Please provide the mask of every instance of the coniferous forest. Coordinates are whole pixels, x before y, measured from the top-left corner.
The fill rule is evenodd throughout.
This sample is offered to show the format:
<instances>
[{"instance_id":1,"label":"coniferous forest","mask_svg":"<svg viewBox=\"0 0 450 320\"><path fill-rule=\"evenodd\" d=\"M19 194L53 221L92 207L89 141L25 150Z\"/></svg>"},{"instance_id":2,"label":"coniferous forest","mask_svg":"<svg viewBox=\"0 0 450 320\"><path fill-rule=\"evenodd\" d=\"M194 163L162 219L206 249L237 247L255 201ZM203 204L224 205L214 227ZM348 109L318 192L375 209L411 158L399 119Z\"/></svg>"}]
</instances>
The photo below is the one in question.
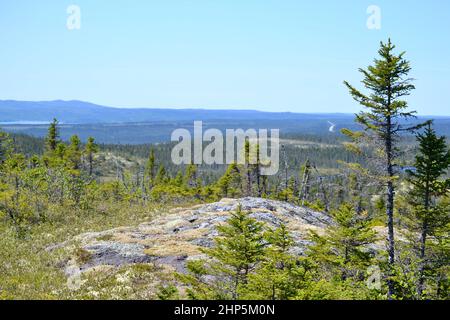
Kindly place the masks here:
<instances>
[{"instance_id":1,"label":"coniferous forest","mask_svg":"<svg viewBox=\"0 0 450 320\"><path fill-rule=\"evenodd\" d=\"M369 67L360 69L360 83L343 82L360 110L355 116L354 126L331 135L289 133L281 136L280 169L275 176L261 176L262 162L250 163L252 141L247 140L244 148L245 162L226 165L174 165L169 157L174 143L126 145L97 143L94 136L82 141L77 134L66 140L61 139L61 126L56 118L50 124L45 138L0 131L0 299L108 299L341 300L448 300L450 292L450 152L448 138L437 131L433 119L419 121L406 99L416 91L410 72L414 66L391 41L381 42L378 52ZM214 218L214 230L208 244L204 241L202 231L206 225L189 230L189 242L199 244L193 249L183 243L187 225L167 218L175 211L181 218L187 208L197 208L189 221ZM303 212L313 221L306 230L291 224L298 217L295 212ZM237 199L238 206L226 209L220 207L221 199ZM271 212L282 212L272 206L285 208L286 219L275 220ZM255 211L249 203L266 203L265 212ZM143 226L149 230L146 238L139 238ZM139 244L143 251L128 259ZM163 246L150 246L154 241L165 241ZM129 227L137 228L132 239Z\"/></svg>"}]
</instances>

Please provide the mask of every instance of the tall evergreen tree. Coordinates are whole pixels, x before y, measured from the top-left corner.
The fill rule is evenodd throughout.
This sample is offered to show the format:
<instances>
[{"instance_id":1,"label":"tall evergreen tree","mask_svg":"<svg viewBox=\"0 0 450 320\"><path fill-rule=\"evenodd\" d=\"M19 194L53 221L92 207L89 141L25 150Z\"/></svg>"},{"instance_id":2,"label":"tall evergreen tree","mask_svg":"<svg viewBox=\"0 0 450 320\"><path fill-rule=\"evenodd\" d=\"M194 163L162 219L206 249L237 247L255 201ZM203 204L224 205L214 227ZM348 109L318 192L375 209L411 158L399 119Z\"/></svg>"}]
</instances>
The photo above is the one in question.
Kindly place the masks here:
<instances>
[{"instance_id":1,"label":"tall evergreen tree","mask_svg":"<svg viewBox=\"0 0 450 320\"><path fill-rule=\"evenodd\" d=\"M382 180L386 189L386 210L388 233L387 242L388 262L391 270L395 262L394 217L394 203L395 191L394 182L396 174L395 169L395 161L398 155L396 144L400 133L404 131L412 130L413 128L404 126L400 121L413 117L413 112L407 112L408 105L404 98L415 88L408 76L411 69L410 64L404 57L404 52L397 54L393 53L395 48L390 39L385 43L381 42L381 46L378 52L380 58L374 59L374 64L366 69L358 69L364 76L362 83L369 93L365 94L345 81L351 95L356 101L367 109L356 115L356 122L363 126L364 132L353 132L343 129L343 133L348 135L356 141L360 141L363 137L376 148L376 153L380 154L381 167L378 173L382 175ZM394 287L392 281L388 278L389 297L392 296Z\"/></svg>"},{"instance_id":2,"label":"tall evergreen tree","mask_svg":"<svg viewBox=\"0 0 450 320\"><path fill-rule=\"evenodd\" d=\"M233 196L231 197L242 195L242 183L241 174L238 165L235 163L231 163L227 168L227 169L223 176L217 181L217 185L219 196L225 196L223 197Z\"/></svg>"},{"instance_id":3,"label":"tall evergreen tree","mask_svg":"<svg viewBox=\"0 0 450 320\"><path fill-rule=\"evenodd\" d=\"M0 169L1 167L1 166L11 154L13 150L12 140L8 134L0 130Z\"/></svg>"},{"instance_id":4,"label":"tall evergreen tree","mask_svg":"<svg viewBox=\"0 0 450 320\"><path fill-rule=\"evenodd\" d=\"M92 176L93 172L94 155L99 151L98 145L95 143L95 139L93 137L89 137L86 144L84 152L87 158L88 164L88 170L89 176Z\"/></svg>"},{"instance_id":5,"label":"tall evergreen tree","mask_svg":"<svg viewBox=\"0 0 450 320\"><path fill-rule=\"evenodd\" d=\"M148 160L147 161L145 169L145 174L146 180L147 178L149 182L152 183L155 178L156 172L155 173L156 167L155 153L154 148L151 148Z\"/></svg>"},{"instance_id":6,"label":"tall evergreen tree","mask_svg":"<svg viewBox=\"0 0 450 320\"><path fill-rule=\"evenodd\" d=\"M52 153L57 149L57 145L60 143L59 130L58 125L58 121L54 118L48 129L48 133L46 139L46 150L47 152Z\"/></svg>"},{"instance_id":7,"label":"tall evergreen tree","mask_svg":"<svg viewBox=\"0 0 450 320\"><path fill-rule=\"evenodd\" d=\"M69 167L74 170L79 170L81 165L81 141L77 135L73 135L70 139L70 143L68 148L66 149L65 156L66 156Z\"/></svg>"},{"instance_id":8,"label":"tall evergreen tree","mask_svg":"<svg viewBox=\"0 0 450 320\"><path fill-rule=\"evenodd\" d=\"M450 183L450 178L439 180L447 171L450 165L450 152L447 147L445 137L438 137L432 126L429 122L423 134L417 134L417 139L419 143L419 153L415 159L414 170L409 171L410 176L409 181L413 184L412 200L415 207L415 216L419 223L420 236L419 247L419 256L420 262L417 289L418 296L421 297L424 289L424 284L425 278L424 273L426 266L426 260L427 240L429 236L433 235L437 227L449 221L448 212L443 211L436 201L437 198L449 193Z\"/></svg>"}]
</instances>

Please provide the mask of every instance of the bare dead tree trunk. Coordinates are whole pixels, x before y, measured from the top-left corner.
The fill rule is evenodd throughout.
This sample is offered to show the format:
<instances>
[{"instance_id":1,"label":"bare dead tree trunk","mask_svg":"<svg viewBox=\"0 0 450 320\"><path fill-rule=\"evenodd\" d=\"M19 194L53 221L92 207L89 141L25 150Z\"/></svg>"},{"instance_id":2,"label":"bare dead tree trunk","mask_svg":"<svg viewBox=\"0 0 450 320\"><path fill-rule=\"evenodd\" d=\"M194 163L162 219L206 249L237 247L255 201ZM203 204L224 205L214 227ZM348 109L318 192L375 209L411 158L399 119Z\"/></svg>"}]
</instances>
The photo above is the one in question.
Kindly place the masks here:
<instances>
[{"instance_id":1,"label":"bare dead tree trunk","mask_svg":"<svg viewBox=\"0 0 450 320\"><path fill-rule=\"evenodd\" d=\"M261 177L260 171L261 167L260 169L259 153L257 156L257 163L255 169L256 179L257 187L258 197L261 197L262 195Z\"/></svg>"},{"instance_id":2,"label":"bare dead tree trunk","mask_svg":"<svg viewBox=\"0 0 450 320\"><path fill-rule=\"evenodd\" d=\"M267 176L263 176L261 180L262 180L261 184L262 194L263 194L267 195L268 185L267 186L268 179L267 181Z\"/></svg>"},{"instance_id":3,"label":"bare dead tree trunk","mask_svg":"<svg viewBox=\"0 0 450 320\"><path fill-rule=\"evenodd\" d=\"M326 191L324 187L323 181L323 177L320 176L319 179L319 184L323 199L325 207L325 212L328 212L329 210L329 206L328 199Z\"/></svg>"},{"instance_id":4,"label":"bare dead tree trunk","mask_svg":"<svg viewBox=\"0 0 450 320\"><path fill-rule=\"evenodd\" d=\"M310 179L310 163L308 158L305 163L305 166L302 178L302 180L299 195L299 200L301 201L301 205L304 205L305 201L307 198L309 191L309 187L308 187Z\"/></svg>"},{"instance_id":5,"label":"bare dead tree trunk","mask_svg":"<svg viewBox=\"0 0 450 320\"><path fill-rule=\"evenodd\" d=\"M285 201L289 200L288 199L288 195L286 191L288 190L288 166L286 153L284 144L282 147L283 153L284 170L285 172L284 171L285 178L284 176L285 182Z\"/></svg>"},{"instance_id":6,"label":"bare dead tree trunk","mask_svg":"<svg viewBox=\"0 0 450 320\"><path fill-rule=\"evenodd\" d=\"M247 194L248 196L252 196L252 183L251 174L251 170L248 169L247 172Z\"/></svg>"}]
</instances>

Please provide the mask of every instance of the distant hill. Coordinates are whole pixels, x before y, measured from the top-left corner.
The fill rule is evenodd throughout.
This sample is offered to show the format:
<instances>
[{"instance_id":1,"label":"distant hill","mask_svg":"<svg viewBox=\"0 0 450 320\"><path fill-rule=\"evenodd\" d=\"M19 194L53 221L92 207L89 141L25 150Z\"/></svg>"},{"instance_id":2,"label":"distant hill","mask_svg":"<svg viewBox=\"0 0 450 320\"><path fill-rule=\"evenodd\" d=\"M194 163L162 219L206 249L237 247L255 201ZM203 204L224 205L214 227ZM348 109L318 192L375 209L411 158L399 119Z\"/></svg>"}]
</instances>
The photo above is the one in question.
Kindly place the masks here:
<instances>
[{"instance_id":1,"label":"distant hill","mask_svg":"<svg viewBox=\"0 0 450 320\"><path fill-rule=\"evenodd\" d=\"M278 112L264 112L252 110L218 110L196 109L150 109L113 108L80 101L59 101L36 102L5 100L0 100L0 127L6 131L40 137L46 136L48 124L53 118L57 118L61 124L61 136L64 140L68 140L72 134L77 134L84 142L89 135L95 137L99 142L106 143L135 144L151 143L169 141L171 132L178 128L192 129L194 120L202 120L205 128L216 128L221 130L241 128L270 129L279 129L282 135L302 134L313 135L320 135L332 137L339 134L339 130L344 127L355 129L354 114L331 113L325 114ZM450 117L420 117L417 121L434 118L437 131L450 137Z\"/></svg>"},{"instance_id":2,"label":"distant hill","mask_svg":"<svg viewBox=\"0 0 450 320\"><path fill-rule=\"evenodd\" d=\"M315 119L329 119L330 114L308 114L284 112L264 112L252 110L224 110L190 109L167 109L145 108L116 108L103 106L77 100L69 101L61 101L63 100L34 102L28 101L0 100L0 123L31 123L48 122L56 117L61 123L72 124L119 123L166 121L223 120L246 119L256 120L261 119L279 120L288 119L292 120ZM347 118L352 115L346 114L337 114L332 114L332 118Z\"/></svg>"}]
</instances>

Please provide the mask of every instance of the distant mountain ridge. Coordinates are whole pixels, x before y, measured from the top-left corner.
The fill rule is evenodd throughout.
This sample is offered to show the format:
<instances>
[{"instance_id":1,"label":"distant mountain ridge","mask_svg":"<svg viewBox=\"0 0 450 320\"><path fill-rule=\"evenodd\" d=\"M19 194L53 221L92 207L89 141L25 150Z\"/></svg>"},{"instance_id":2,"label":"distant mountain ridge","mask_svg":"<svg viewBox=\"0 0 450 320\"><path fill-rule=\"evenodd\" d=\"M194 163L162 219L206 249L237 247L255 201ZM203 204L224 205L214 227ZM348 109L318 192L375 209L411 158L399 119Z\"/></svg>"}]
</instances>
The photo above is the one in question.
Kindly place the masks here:
<instances>
[{"instance_id":1,"label":"distant mountain ridge","mask_svg":"<svg viewBox=\"0 0 450 320\"><path fill-rule=\"evenodd\" d=\"M91 135L99 142L104 143L137 144L154 143L170 141L172 132L178 128L185 128L192 132L194 120L202 120L204 128L216 128L223 132L227 129L279 129L282 136L299 134L332 136L340 134L340 128L359 129L358 125L354 121L354 114L332 113L315 113L267 112L251 110L172 109L142 108L113 108L80 101L45 101L39 102L4 100L0 100L0 129L10 132L25 134L38 137L44 137L47 133L48 123L55 117L60 123L60 135L63 140L67 140L76 133L84 142ZM412 122L418 123L426 120L435 119L434 124L438 133L450 137L450 117L431 117L420 117Z\"/></svg>"},{"instance_id":2,"label":"distant mountain ridge","mask_svg":"<svg viewBox=\"0 0 450 320\"><path fill-rule=\"evenodd\" d=\"M68 101L59 100L51 101L38 101L34 102L30 101L0 100L0 123L14 123L27 122L31 123L48 122L56 117L61 123L80 124L111 123L126 123L164 121L227 120L239 119L260 120L268 119L273 120L280 120L287 119L291 120L320 119L327 119L332 115L334 119L339 118L348 118L354 116L350 114L317 114L282 112L266 112L253 110L201 109L173 109L151 108L119 108L103 106L91 103L76 100Z\"/></svg>"}]
</instances>

